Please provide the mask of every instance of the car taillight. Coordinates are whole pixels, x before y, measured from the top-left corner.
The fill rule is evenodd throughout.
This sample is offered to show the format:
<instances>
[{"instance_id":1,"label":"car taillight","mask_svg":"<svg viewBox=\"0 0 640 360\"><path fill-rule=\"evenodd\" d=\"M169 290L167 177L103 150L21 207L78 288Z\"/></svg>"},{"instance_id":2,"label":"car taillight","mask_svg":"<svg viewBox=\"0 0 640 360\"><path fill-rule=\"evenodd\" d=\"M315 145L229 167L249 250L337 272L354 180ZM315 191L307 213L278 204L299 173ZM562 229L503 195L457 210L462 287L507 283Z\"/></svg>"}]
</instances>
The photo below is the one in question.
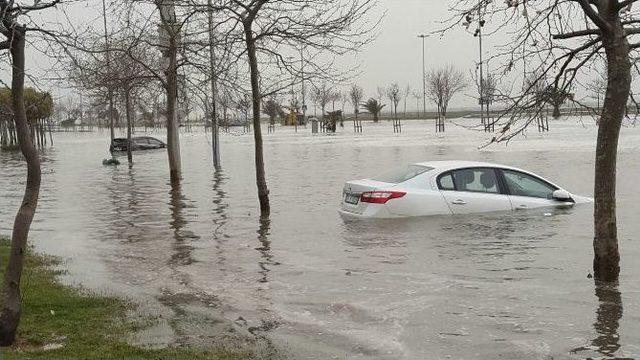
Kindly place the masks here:
<instances>
[{"instance_id":1,"label":"car taillight","mask_svg":"<svg viewBox=\"0 0 640 360\"><path fill-rule=\"evenodd\" d=\"M373 191L369 192L365 192L361 194L360 202L369 203L384 204L388 201L392 199L400 198L406 195L406 192L394 191Z\"/></svg>"}]
</instances>

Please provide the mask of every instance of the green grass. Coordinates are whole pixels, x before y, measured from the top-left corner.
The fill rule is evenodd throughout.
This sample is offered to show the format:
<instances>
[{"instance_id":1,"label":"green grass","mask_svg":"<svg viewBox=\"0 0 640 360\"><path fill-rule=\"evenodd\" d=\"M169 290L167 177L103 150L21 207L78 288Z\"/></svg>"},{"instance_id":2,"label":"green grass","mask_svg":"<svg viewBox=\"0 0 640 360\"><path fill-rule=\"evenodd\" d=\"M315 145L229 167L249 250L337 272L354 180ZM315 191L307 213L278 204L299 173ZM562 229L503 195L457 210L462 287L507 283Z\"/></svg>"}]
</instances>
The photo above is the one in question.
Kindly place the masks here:
<instances>
[{"instance_id":1,"label":"green grass","mask_svg":"<svg viewBox=\"0 0 640 360\"><path fill-rule=\"evenodd\" d=\"M78 289L61 285L56 279L56 271L51 269L58 261L54 258L38 255L29 252L26 257L25 266L22 280L23 308L17 343L11 348L0 349L0 360L23 359L220 359L230 360L255 358L251 351L244 353L228 350L189 348L183 347L160 349L149 349L132 346L126 343L126 337L154 320L150 319L133 321L125 316L135 306L115 298L98 296ZM4 274L9 251L9 245L6 239L0 238L0 276ZM63 344L61 349L45 351L41 348L47 344Z\"/></svg>"}]
</instances>

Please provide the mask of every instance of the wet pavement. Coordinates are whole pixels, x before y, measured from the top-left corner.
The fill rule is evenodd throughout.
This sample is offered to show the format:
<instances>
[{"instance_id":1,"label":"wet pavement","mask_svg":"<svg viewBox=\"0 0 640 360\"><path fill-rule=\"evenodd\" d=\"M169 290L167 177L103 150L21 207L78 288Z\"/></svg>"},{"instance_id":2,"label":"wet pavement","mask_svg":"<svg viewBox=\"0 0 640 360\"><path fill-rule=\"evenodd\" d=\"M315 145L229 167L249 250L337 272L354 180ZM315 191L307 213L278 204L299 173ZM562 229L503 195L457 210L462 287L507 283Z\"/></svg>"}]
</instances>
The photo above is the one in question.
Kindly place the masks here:
<instances>
[{"instance_id":1,"label":"wet pavement","mask_svg":"<svg viewBox=\"0 0 640 360\"><path fill-rule=\"evenodd\" d=\"M137 341L151 345L209 343L219 341L219 333L243 332L268 336L293 359L535 359L640 358L640 247L636 238L640 230L640 191L640 128L624 127L620 145L618 199L622 273L619 285L598 286L588 277L592 259L592 205L566 209L345 223L337 214L343 181L375 175L408 162L451 159L482 160L530 169L578 194L592 196L595 130L592 119L551 122L551 133L542 135L532 131L508 144L479 149L488 136L450 124L445 135L434 135L432 123L406 122L402 134L393 134L391 123L365 124L363 134L353 134L348 124L335 135L311 135L311 128L289 129L277 127L275 134L264 134L268 184L271 192L272 214L269 220L259 219L254 176L252 135L235 131L222 135L223 171L212 171L209 139L203 132L184 132L181 136L184 180L180 187L170 187L165 151L134 153L134 166L102 167L102 159L108 156L108 133L59 133L54 147L44 152L42 195L31 238L36 250L64 257L69 274L63 280L103 292L132 298L165 321L139 335ZM25 168L18 154L0 153L0 232L8 235L24 184ZM164 133L148 133L163 139Z\"/></svg>"}]
</instances>

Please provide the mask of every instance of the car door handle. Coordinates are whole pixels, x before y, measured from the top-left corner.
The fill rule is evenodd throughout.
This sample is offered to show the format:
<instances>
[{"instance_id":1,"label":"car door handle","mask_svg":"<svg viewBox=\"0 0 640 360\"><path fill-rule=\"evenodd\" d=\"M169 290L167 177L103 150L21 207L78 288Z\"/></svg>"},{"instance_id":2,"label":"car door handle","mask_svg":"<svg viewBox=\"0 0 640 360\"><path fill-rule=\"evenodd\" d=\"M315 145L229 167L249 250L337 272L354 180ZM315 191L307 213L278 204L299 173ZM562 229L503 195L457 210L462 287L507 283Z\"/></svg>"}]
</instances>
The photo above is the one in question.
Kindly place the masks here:
<instances>
[{"instance_id":1,"label":"car door handle","mask_svg":"<svg viewBox=\"0 0 640 360\"><path fill-rule=\"evenodd\" d=\"M523 210L528 208L527 205L522 204L517 206L516 205L516 210Z\"/></svg>"},{"instance_id":2,"label":"car door handle","mask_svg":"<svg viewBox=\"0 0 640 360\"><path fill-rule=\"evenodd\" d=\"M465 205L467 204L466 201L465 201L461 199L457 199L457 200L452 201L452 204L459 205Z\"/></svg>"}]
</instances>

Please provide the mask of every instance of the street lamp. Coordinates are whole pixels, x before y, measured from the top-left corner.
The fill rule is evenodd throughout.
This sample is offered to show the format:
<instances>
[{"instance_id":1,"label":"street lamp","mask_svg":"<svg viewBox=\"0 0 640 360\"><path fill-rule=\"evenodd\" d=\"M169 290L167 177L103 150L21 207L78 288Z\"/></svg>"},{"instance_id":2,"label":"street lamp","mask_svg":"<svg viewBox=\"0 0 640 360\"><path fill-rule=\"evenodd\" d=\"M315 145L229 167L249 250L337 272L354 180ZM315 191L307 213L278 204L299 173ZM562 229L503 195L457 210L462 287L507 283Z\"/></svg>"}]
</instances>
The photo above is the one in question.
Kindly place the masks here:
<instances>
[{"instance_id":1,"label":"street lamp","mask_svg":"<svg viewBox=\"0 0 640 360\"><path fill-rule=\"evenodd\" d=\"M305 128L306 126L306 113L307 109L306 100L305 77L304 70L304 57L303 52L304 48L302 46L300 49L301 75L301 80L302 102L302 107L301 105L303 124L304 122ZM296 122L296 133L297 131L297 120Z\"/></svg>"},{"instance_id":2,"label":"street lamp","mask_svg":"<svg viewBox=\"0 0 640 360\"><path fill-rule=\"evenodd\" d=\"M485 121L484 110L484 106L487 102L487 114L488 112L488 99L485 99L484 83L483 64L482 37L482 29L485 25L485 21L482 17L482 1L479 1L477 8L477 27L474 32L474 37L478 37L479 51L479 61L476 69L479 69L479 103L481 106L481 123L486 126ZM474 20L472 15L469 12L466 16L465 22L463 22L463 26L468 28Z\"/></svg>"},{"instance_id":3,"label":"street lamp","mask_svg":"<svg viewBox=\"0 0 640 360\"><path fill-rule=\"evenodd\" d=\"M417 37L422 39L422 68L423 76L422 74L423 94L423 115L426 119L426 78L425 57L425 38L429 37L430 36L425 34L421 34Z\"/></svg>"}]
</instances>

